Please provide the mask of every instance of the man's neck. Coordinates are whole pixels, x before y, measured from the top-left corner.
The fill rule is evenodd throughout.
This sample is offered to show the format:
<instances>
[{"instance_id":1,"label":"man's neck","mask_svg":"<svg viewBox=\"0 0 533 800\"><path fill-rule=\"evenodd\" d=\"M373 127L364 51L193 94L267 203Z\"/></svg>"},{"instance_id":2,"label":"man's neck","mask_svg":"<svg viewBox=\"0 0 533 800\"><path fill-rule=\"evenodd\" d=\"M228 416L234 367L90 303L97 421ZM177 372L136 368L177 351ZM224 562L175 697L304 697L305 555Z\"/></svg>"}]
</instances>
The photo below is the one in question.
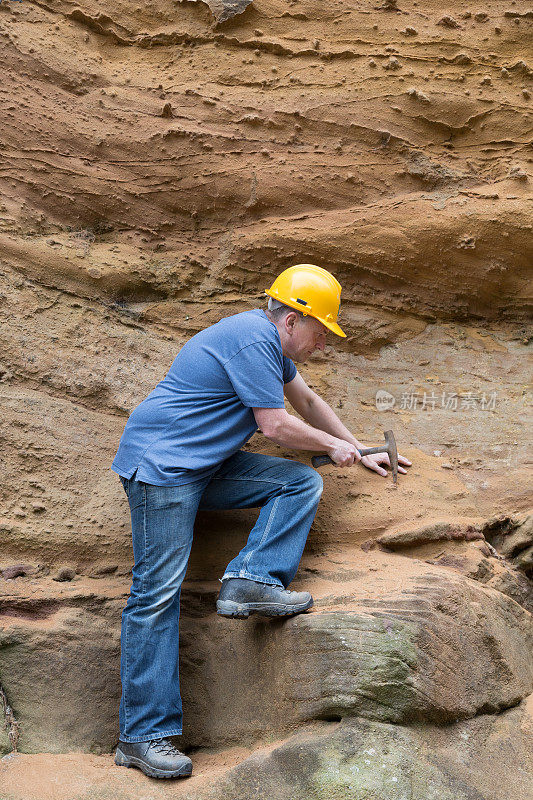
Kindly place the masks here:
<instances>
[{"instance_id":1,"label":"man's neck","mask_svg":"<svg viewBox=\"0 0 533 800\"><path fill-rule=\"evenodd\" d=\"M277 328L281 343L282 347L282 351L285 355L284 346L284 341L285 341L284 337L285 333L281 325L277 324L277 323L273 318L269 310L265 310L265 314L269 320Z\"/></svg>"}]
</instances>

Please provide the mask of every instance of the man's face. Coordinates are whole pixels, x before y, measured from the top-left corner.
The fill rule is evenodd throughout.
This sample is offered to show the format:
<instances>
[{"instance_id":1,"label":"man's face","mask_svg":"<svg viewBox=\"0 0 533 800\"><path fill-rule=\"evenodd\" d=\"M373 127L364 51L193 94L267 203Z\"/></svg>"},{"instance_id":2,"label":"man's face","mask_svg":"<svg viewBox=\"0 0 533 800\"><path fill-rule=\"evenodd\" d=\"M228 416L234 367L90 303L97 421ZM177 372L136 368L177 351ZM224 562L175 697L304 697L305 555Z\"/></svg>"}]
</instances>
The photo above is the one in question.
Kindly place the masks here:
<instances>
[{"instance_id":1,"label":"man's face","mask_svg":"<svg viewBox=\"0 0 533 800\"><path fill-rule=\"evenodd\" d=\"M328 329L319 321L309 316L302 318L297 314L289 314L285 319L285 329L287 333L287 343L285 355L289 356L293 360L299 362L305 362L316 349L324 351Z\"/></svg>"}]
</instances>

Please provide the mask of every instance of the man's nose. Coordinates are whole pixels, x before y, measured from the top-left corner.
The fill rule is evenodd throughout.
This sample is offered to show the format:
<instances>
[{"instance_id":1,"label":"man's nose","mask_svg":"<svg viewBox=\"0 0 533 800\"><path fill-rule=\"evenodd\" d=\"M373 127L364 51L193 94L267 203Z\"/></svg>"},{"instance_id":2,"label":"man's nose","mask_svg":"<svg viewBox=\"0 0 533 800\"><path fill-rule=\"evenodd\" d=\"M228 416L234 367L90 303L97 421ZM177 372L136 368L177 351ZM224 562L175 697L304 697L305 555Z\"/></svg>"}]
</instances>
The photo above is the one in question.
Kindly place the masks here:
<instances>
[{"instance_id":1,"label":"man's nose","mask_svg":"<svg viewBox=\"0 0 533 800\"><path fill-rule=\"evenodd\" d=\"M324 351L325 345L325 341L322 339L321 339L317 341L316 346L319 350Z\"/></svg>"}]
</instances>

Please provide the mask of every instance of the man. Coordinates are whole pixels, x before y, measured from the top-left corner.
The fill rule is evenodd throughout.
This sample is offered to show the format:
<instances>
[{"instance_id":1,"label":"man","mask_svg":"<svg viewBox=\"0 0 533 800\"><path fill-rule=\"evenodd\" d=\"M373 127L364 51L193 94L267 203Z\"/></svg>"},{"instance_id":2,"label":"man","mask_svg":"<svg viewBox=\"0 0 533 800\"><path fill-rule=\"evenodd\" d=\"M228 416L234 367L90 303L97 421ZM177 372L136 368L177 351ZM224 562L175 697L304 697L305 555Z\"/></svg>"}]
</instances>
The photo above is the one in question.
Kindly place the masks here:
<instances>
[{"instance_id":1,"label":"man","mask_svg":"<svg viewBox=\"0 0 533 800\"><path fill-rule=\"evenodd\" d=\"M182 733L182 707L179 689L178 651L180 591L191 549L194 521L198 509L262 508L245 546L226 568L217 604L218 615L243 619L254 613L266 616L288 616L306 611L314 604L310 593L286 590L297 570L322 491L322 478L312 467L290 460L240 450L258 427L267 438L285 447L327 453L338 466L347 467L360 460L359 444L329 406L308 387L292 362L303 362L317 349L324 350L327 329L345 337L337 322L341 288L333 275L318 266L301 264L285 270L266 293L270 297L268 311L256 309L227 317L192 337L180 351L166 376L133 412L127 421L112 468L120 476L131 510L134 559L132 591L122 615L120 735L114 763L138 768L151 777L177 777L191 775L192 763L168 738ZM386 453L363 458L361 463L385 476ZM284 396L305 421L285 411Z\"/></svg>"}]
</instances>

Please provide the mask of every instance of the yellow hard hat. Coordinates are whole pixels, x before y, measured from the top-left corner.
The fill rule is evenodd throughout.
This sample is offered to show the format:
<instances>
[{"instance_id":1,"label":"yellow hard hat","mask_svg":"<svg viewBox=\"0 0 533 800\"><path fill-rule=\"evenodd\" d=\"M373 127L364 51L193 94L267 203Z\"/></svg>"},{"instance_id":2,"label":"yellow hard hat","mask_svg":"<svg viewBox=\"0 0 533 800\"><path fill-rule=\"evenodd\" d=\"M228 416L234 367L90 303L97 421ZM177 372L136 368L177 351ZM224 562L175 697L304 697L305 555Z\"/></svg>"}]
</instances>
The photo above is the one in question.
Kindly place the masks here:
<instances>
[{"instance_id":1,"label":"yellow hard hat","mask_svg":"<svg viewBox=\"0 0 533 800\"><path fill-rule=\"evenodd\" d=\"M292 308L296 309L317 319L338 336L347 337L337 323L337 319L340 303L341 285L330 272L318 266L310 264L298 264L283 271L275 280L271 287L265 293L270 297Z\"/></svg>"}]
</instances>

